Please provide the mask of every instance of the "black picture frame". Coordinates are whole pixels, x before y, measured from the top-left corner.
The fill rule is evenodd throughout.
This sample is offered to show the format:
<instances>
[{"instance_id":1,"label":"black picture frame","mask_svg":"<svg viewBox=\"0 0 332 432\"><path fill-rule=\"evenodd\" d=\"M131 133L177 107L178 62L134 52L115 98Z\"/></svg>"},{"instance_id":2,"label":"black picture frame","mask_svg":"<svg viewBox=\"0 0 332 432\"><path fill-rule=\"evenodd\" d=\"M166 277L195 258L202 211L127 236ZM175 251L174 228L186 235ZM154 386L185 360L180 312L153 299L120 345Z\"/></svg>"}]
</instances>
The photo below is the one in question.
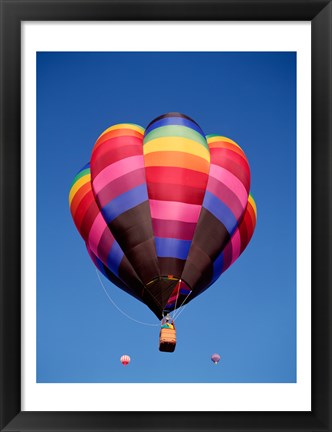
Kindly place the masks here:
<instances>
[{"instance_id":1,"label":"black picture frame","mask_svg":"<svg viewBox=\"0 0 332 432\"><path fill-rule=\"evenodd\" d=\"M331 0L157 0L153 1L141 0L62 0L0 0L1 8L1 156L1 204L0 221L1 256L0 263L1 287L0 392L0 430L5 431L168 431L332 431L332 402L331 395L332 365L331 250L332 220L331 179L332 129L331 103L332 59L331 53L332 9ZM21 405L21 218L21 150L20 141L21 119L21 21L91 21L124 20L220 20L244 21L248 20L285 21L311 21L312 28L312 239L312 412L89 412L21 412Z\"/></svg>"}]
</instances>

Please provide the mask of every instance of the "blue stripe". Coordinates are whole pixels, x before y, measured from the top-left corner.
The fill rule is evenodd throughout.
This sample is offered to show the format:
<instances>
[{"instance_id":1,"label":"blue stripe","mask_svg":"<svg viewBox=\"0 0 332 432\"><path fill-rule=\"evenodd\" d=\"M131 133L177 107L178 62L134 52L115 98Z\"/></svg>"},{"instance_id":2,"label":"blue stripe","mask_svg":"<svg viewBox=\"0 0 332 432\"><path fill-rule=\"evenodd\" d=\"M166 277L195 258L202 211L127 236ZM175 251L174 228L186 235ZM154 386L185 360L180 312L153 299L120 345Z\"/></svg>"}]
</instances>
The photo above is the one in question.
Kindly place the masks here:
<instances>
[{"instance_id":1,"label":"blue stripe","mask_svg":"<svg viewBox=\"0 0 332 432\"><path fill-rule=\"evenodd\" d=\"M213 273L212 280L210 283L210 285L214 283L219 277L222 273L223 265L223 252L218 255L213 264Z\"/></svg>"},{"instance_id":2,"label":"blue stripe","mask_svg":"<svg viewBox=\"0 0 332 432\"><path fill-rule=\"evenodd\" d=\"M115 198L103 207L102 213L107 223L109 223L117 217L126 211L148 200L147 188L146 184L142 184L122 194Z\"/></svg>"},{"instance_id":3,"label":"blue stripe","mask_svg":"<svg viewBox=\"0 0 332 432\"><path fill-rule=\"evenodd\" d=\"M184 260L187 258L191 244L191 240L182 240L171 238L163 238L155 237L156 252L158 257L163 257L178 258Z\"/></svg>"},{"instance_id":4,"label":"blue stripe","mask_svg":"<svg viewBox=\"0 0 332 432\"><path fill-rule=\"evenodd\" d=\"M212 213L226 228L230 235L232 235L237 226L237 220L231 210L218 198L210 192L206 191L203 203L203 207Z\"/></svg>"},{"instance_id":5,"label":"blue stripe","mask_svg":"<svg viewBox=\"0 0 332 432\"><path fill-rule=\"evenodd\" d=\"M113 273L117 276L119 276L118 271L119 271L119 267L123 258L124 254L118 243L115 240L114 242L109 253L107 260L107 266L111 271Z\"/></svg>"},{"instance_id":6,"label":"blue stripe","mask_svg":"<svg viewBox=\"0 0 332 432\"><path fill-rule=\"evenodd\" d=\"M181 288L180 290L180 294L187 294L191 291L188 289L187 289Z\"/></svg>"},{"instance_id":7,"label":"blue stripe","mask_svg":"<svg viewBox=\"0 0 332 432\"><path fill-rule=\"evenodd\" d=\"M178 126L185 126L189 128L193 129L202 135L202 136L205 140L205 136L203 132L200 127L191 121L185 118L181 117L167 117L152 123L145 132L144 136L147 137L148 133L155 129L159 127L175 125Z\"/></svg>"},{"instance_id":8,"label":"blue stripe","mask_svg":"<svg viewBox=\"0 0 332 432\"><path fill-rule=\"evenodd\" d=\"M88 168L90 168L90 162L89 162L80 170L82 171Z\"/></svg>"}]
</instances>

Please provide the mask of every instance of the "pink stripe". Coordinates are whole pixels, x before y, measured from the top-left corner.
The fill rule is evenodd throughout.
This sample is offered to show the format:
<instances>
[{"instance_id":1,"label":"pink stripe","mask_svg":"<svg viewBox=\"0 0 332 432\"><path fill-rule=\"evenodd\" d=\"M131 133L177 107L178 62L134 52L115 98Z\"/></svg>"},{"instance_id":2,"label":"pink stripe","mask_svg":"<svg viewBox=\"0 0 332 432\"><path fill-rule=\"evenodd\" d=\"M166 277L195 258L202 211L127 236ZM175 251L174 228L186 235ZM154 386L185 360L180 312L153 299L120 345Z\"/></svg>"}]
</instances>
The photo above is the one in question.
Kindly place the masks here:
<instances>
[{"instance_id":1,"label":"pink stripe","mask_svg":"<svg viewBox=\"0 0 332 432\"><path fill-rule=\"evenodd\" d=\"M98 256L98 247L102 236L107 226L105 221L101 213L99 213L95 219L90 230L88 240L88 244L93 253Z\"/></svg>"},{"instance_id":2,"label":"pink stripe","mask_svg":"<svg viewBox=\"0 0 332 432\"><path fill-rule=\"evenodd\" d=\"M228 188L234 192L239 199L245 209L247 203L248 197L248 193L246 189L239 179L229 171L224 168L214 164L210 164L210 170L209 175L219 181L225 184Z\"/></svg>"},{"instance_id":3,"label":"pink stripe","mask_svg":"<svg viewBox=\"0 0 332 432\"><path fill-rule=\"evenodd\" d=\"M210 176L209 179L206 190L210 192L214 195L228 207L231 211L237 220L241 218L245 209L245 208L240 201L237 195L231 190L222 182L218 180L214 177Z\"/></svg>"},{"instance_id":4,"label":"pink stripe","mask_svg":"<svg viewBox=\"0 0 332 432\"><path fill-rule=\"evenodd\" d=\"M151 217L155 219L176 220L186 222L197 223L201 209L201 205L191 204L172 201L149 200L150 203Z\"/></svg>"},{"instance_id":5,"label":"pink stripe","mask_svg":"<svg viewBox=\"0 0 332 432\"><path fill-rule=\"evenodd\" d=\"M154 235L155 237L168 238L174 238L184 240L192 240L197 224L194 223L182 222L178 220L172 221L168 220L158 219L152 218L152 223Z\"/></svg>"},{"instance_id":6,"label":"pink stripe","mask_svg":"<svg viewBox=\"0 0 332 432\"><path fill-rule=\"evenodd\" d=\"M241 240L240 233L238 229L236 229L231 239L232 249L232 259L230 265L240 256L241 250Z\"/></svg>"},{"instance_id":7,"label":"pink stripe","mask_svg":"<svg viewBox=\"0 0 332 432\"><path fill-rule=\"evenodd\" d=\"M117 178L137 169L144 167L144 158L141 154L137 156L127 157L108 166L99 173L93 180L93 185L94 193L97 194L109 183Z\"/></svg>"}]
</instances>

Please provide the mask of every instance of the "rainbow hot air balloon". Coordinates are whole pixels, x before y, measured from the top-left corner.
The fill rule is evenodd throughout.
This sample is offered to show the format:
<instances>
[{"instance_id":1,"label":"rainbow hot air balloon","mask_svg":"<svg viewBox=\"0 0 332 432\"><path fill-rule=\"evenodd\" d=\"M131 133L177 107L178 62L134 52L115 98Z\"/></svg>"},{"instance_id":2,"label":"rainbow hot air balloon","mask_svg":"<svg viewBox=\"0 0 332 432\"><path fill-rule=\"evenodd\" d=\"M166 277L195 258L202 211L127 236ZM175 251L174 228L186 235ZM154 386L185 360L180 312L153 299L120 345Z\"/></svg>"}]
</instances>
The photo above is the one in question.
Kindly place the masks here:
<instances>
[{"instance_id":1,"label":"rainbow hot air balloon","mask_svg":"<svg viewBox=\"0 0 332 432\"><path fill-rule=\"evenodd\" d=\"M245 154L238 144L228 138L217 135L206 135L195 121L180 113L168 113L153 120L145 129L135 124L117 124L105 130L98 138L93 148L90 162L76 175L70 191L70 208L74 222L86 245L90 257L99 270L114 284L148 306L158 318L191 301L212 285L219 277L242 253L251 239L256 225L256 205L250 193L250 168Z\"/></svg>"}]
</instances>

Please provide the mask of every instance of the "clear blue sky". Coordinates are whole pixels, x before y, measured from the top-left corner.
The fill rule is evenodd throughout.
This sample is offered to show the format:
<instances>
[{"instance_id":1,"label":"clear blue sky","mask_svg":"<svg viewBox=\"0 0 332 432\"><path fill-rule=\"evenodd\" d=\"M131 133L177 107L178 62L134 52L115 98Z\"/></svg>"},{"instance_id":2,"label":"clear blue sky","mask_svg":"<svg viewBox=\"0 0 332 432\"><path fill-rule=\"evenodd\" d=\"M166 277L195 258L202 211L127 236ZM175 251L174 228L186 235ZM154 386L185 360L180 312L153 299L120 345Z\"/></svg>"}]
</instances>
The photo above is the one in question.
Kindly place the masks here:
<instances>
[{"instance_id":1,"label":"clear blue sky","mask_svg":"<svg viewBox=\"0 0 332 432\"><path fill-rule=\"evenodd\" d=\"M266 382L296 382L296 117L296 53L37 53L37 382L207 382L261 383ZM99 282L95 268L73 223L68 206L68 195L71 183L78 170L89 161L92 148L99 134L111 125L124 122L136 123L144 127L156 117L170 111L181 112L193 118L207 134L218 134L230 137L242 147L249 160L252 176L251 190L257 205L258 219L255 233L245 252L221 277L215 284L187 306L177 321L178 344L174 353L161 353L158 349L159 326L142 326L121 315L109 301ZM109 293L119 307L135 319L157 325L159 321L148 308L103 279ZM122 354L131 355L132 363L124 368L119 361ZM209 359L215 351L222 356L217 367Z\"/></svg>"}]
</instances>

